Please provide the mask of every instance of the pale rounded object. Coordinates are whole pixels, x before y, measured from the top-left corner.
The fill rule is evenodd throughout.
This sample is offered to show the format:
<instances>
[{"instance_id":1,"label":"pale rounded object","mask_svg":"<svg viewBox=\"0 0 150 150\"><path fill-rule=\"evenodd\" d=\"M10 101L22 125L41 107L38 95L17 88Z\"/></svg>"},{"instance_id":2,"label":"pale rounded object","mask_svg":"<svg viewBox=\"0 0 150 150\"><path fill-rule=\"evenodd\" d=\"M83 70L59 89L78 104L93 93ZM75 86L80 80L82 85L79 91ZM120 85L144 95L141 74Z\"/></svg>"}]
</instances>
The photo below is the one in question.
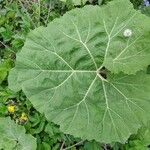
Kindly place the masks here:
<instances>
[{"instance_id":1,"label":"pale rounded object","mask_svg":"<svg viewBox=\"0 0 150 150\"><path fill-rule=\"evenodd\" d=\"M131 37L132 35L132 30L130 29L126 29L123 34L124 34L125 37Z\"/></svg>"}]
</instances>

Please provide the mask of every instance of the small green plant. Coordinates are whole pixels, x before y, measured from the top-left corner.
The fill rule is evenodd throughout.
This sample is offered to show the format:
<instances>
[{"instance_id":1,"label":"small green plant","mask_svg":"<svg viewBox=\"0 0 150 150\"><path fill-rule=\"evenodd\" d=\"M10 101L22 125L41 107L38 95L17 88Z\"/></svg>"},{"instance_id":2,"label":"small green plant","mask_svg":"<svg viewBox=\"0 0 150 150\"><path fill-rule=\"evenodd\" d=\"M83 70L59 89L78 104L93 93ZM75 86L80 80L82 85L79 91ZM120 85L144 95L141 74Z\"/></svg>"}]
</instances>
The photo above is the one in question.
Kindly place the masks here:
<instances>
[{"instance_id":1,"label":"small green plant","mask_svg":"<svg viewBox=\"0 0 150 150\"><path fill-rule=\"evenodd\" d=\"M14 121L13 121L9 118L0 118L0 132L1 136L0 141L1 145L0 143L0 149L5 149L9 150L16 149L28 149L32 150L36 149L37 145L36 147L36 139L30 135L26 134L25 135L25 131L24 127L22 127L18 125L15 124Z\"/></svg>"},{"instance_id":2,"label":"small green plant","mask_svg":"<svg viewBox=\"0 0 150 150\"><path fill-rule=\"evenodd\" d=\"M109 143L116 142L125 143L131 134L136 134L140 127L147 124L149 118L150 106L150 76L146 73L146 69L150 62L149 40L150 34L150 19L138 11L134 10L132 4L127 0L115 0L102 7L94 6L87 6L81 9L75 9L65 14L64 16L49 23L47 27L39 27L30 33L21 52L17 54L16 64L14 69L10 72L9 79L9 86L12 90L17 91L22 90L33 105L36 110L45 115L48 120L60 125L60 129L65 133L70 134L83 139L92 140L94 139L102 143Z\"/></svg>"}]
</instances>

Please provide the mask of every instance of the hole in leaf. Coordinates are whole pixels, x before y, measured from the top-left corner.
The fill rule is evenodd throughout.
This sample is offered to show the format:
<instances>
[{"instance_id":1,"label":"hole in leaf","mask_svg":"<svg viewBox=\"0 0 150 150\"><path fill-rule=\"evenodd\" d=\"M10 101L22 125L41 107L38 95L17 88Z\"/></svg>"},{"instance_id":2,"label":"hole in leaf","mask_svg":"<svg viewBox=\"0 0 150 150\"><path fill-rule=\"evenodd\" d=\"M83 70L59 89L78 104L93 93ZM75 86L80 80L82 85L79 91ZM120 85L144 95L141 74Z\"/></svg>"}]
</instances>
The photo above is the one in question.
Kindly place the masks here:
<instances>
[{"instance_id":1,"label":"hole in leaf","mask_svg":"<svg viewBox=\"0 0 150 150\"><path fill-rule=\"evenodd\" d=\"M107 79L107 69L104 67L103 67L99 70L99 74L105 79Z\"/></svg>"}]
</instances>

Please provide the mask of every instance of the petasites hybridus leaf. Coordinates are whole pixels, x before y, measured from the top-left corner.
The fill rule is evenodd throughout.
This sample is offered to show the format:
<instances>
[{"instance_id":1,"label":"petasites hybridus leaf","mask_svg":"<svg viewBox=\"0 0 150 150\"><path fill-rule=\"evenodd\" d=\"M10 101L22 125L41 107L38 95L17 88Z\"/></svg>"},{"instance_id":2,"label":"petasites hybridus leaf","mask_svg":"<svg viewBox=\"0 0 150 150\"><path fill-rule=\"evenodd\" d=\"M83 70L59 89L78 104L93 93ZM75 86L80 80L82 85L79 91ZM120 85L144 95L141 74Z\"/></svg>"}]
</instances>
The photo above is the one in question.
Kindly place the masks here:
<instances>
[{"instance_id":1,"label":"petasites hybridus leaf","mask_svg":"<svg viewBox=\"0 0 150 150\"><path fill-rule=\"evenodd\" d=\"M121 142L125 142L130 135L137 132L143 123L146 123L150 109L150 76L143 71L136 72L150 63L150 58L149 44L150 19L134 10L131 4L128 0L116 0L103 7L93 6L87 6L82 9L76 9L69 12L62 17L51 22L46 28L41 27L30 33L21 52L17 54L16 67L10 72L9 79L9 87L13 90L17 91L22 89L38 111L45 114L48 120L60 125L62 131L84 139L92 140L93 139L106 143L110 143L114 141ZM137 72L135 75L126 75L126 74Z\"/></svg>"},{"instance_id":2,"label":"petasites hybridus leaf","mask_svg":"<svg viewBox=\"0 0 150 150\"><path fill-rule=\"evenodd\" d=\"M14 123L14 121L13 121L9 118L0 118L0 149L9 150L36 150L36 139L30 135L26 134L25 135L25 131L24 127L21 126Z\"/></svg>"}]
</instances>

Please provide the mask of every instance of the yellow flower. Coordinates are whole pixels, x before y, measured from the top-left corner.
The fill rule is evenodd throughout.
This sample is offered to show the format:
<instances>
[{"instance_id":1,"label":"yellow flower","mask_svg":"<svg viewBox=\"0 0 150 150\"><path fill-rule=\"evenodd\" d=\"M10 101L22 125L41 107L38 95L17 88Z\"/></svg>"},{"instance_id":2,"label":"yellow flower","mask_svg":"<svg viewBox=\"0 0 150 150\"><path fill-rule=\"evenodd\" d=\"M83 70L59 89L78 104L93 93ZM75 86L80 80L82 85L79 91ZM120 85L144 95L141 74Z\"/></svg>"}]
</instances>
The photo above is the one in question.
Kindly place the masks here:
<instances>
[{"instance_id":1,"label":"yellow flower","mask_svg":"<svg viewBox=\"0 0 150 150\"><path fill-rule=\"evenodd\" d=\"M7 107L8 112L10 113L14 113L15 111L15 105L11 104L10 103Z\"/></svg>"},{"instance_id":2,"label":"yellow flower","mask_svg":"<svg viewBox=\"0 0 150 150\"><path fill-rule=\"evenodd\" d=\"M20 119L19 117L20 122L25 123L28 119L27 114L23 112L20 117Z\"/></svg>"}]
</instances>

